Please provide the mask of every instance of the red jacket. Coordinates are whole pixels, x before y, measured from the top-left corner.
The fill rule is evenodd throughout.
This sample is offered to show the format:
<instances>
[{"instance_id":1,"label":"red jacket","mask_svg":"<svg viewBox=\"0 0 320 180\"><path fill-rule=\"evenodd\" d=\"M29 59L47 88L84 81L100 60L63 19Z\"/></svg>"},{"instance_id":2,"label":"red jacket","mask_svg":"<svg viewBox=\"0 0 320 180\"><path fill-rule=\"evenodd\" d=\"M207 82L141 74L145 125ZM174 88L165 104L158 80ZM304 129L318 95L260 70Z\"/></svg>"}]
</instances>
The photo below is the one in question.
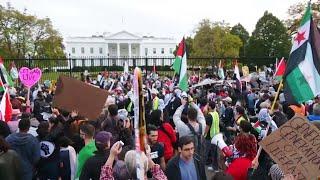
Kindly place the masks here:
<instances>
[{"instance_id":1,"label":"red jacket","mask_svg":"<svg viewBox=\"0 0 320 180\"><path fill-rule=\"evenodd\" d=\"M174 130L170 124L168 123L163 123L162 126L164 128L159 128L158 131L158 142L162 142L164 145L164 157L166 162L171 159L174 155L174 150L173 145L176 141L176 134ZM166 131L165 133L163 130L163 129Z\"/></svg>"},{"instance_id":2,"label":"red jacket","mask_svg":"<svg viewBox=\"0 0 320 180\"><path fill-rule=\"evenodd\" d=\"M228 174L230 174L234 179L235 180L247 180L247 176L248 170L251 166L252 162L253 161L249 159L244 157L240 157L240 158L235 159L229 166L226 170L225 172Z\"/></svg>"}]
</instances>

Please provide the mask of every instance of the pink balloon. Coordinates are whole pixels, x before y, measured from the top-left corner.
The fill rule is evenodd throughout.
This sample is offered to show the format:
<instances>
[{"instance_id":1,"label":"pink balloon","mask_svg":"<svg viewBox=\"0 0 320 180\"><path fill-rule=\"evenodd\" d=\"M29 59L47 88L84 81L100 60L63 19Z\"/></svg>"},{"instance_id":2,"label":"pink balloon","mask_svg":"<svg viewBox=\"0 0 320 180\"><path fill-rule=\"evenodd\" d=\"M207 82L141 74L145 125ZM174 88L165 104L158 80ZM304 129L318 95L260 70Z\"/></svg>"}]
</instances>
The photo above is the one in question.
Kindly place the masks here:
<instances>
[{"instance_id":1,"label":"pink balloon","mask_svg":"<svg viewBox=\"0 0 320 180\"><path fill-rule=\"evenodd\" d=\"M26 67L21 67L19 71L19 78L22 83L26 86L30 88L31 87L39 81L41 77L42 73L41 69L37 68L35 68L31 70L30 69Z\"/></svg>"}]
</instances>

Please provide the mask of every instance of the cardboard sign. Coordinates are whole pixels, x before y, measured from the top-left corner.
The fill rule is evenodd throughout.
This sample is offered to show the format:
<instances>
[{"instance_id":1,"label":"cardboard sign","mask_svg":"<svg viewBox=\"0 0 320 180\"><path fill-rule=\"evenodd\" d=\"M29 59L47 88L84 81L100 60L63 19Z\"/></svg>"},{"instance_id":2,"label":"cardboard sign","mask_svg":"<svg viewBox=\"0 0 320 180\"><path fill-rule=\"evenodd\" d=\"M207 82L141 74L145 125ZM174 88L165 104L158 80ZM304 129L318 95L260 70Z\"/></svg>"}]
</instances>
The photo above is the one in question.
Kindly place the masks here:
<instances>
[{"instance_id":1,"label":"cardboard sign","mask_svg":"<svg viewBox=\"0 0 320 180\"><path fill-rule=\"evenodd\" d=\"M22 67L19 71L19 78L24 85L30 88L31 87L35 84L40 80L42 74L41 69L37 68L35 68L31 70L30 69L26 67Z\"/></svg>"},{"instance_id":2,"label":"cardboard sign","mask_svg":"<svg viewBox=\"0 0 320 180\"><path fill-rule=\"evenodd\" d=\"M249 70L248 66L243 66L242 69L243 76L248 76L249 74Z\"/></svg>"},{"instance_id":3,"label":"cardboard sign","mask_svg":"<svg viewBox=\"0 0 320 180\"><path fill-rule=\"evenodd\" d=\"M304 117L300 116L295 116L289 121L283 125L277 130L272 133L259 143L263 148L279 166L284 172L284 174L292 174L296 176L298 180L307 179L317 179L320 175L320 130L316 127L308 122Z\"/></svg>"},{"instance_id":4,"label":"cardboard sign","mask_svg":"<svg viewBox=\"0 0 320 180\"><path fill-rule=\"evenodd\" d=\"M76 79L64 76L60 76L58 80L57 85L56 92L53 101L53 106L70 112L74 110L78 111L79 115L89 118L89 120L95 120L98 118L102 111L106 102L108 95L107 91L90 85Z\"/></svg>"}]
</instances>

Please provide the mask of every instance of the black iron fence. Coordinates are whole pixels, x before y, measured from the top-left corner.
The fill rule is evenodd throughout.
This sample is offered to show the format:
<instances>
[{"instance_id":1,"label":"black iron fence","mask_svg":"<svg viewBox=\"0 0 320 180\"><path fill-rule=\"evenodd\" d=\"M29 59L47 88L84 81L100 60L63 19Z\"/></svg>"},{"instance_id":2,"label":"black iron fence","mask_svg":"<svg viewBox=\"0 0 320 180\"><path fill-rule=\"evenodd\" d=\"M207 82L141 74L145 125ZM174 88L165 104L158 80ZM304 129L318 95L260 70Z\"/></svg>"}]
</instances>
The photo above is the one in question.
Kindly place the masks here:
<instances>
[{"instance_id":1,"label":"black iron fence","mask_svg":"<svg viewBox=\"0 0 320 180\"><path fill-rule=\"evenodd\" d=\"M103 71L115 72L113 71L121 72L124 70L124 66L128 65L130 71L135 67L140 67L143 71L145 73L152 71L154 67L159 75L166 75L170 76L173 75L173 71L171 67L175 59L174 57L70 57L66 58L33 58L32 57L26 58L4 58L6 68L13 61L18 69L21 67L38 68L42 69L43 73L42 80L56 80L59 75L62 74L74 77L80 77L80 74L86 70L92 75L94 76ZM247 65L251 71L264 65L270 66L276 62L276 57L242 57L238 58L226 57L221 58L213 57L189 57L187 60L188 70L192 71L196 71L199 73L207 73L214 72L221 62L225 68L230 68L234 65L235 61L242 65Z\"/></svg>"}]
</instances>

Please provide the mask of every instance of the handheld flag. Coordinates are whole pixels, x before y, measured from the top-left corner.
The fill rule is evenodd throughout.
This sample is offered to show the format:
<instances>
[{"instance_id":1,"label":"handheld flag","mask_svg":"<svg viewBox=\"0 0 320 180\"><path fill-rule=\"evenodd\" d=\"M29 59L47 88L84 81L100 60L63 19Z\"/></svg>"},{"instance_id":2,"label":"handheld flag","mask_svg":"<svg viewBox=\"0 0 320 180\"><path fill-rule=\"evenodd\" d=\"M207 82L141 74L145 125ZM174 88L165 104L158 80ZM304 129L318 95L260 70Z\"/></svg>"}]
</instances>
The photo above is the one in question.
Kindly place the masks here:
<instances>
[{"instance_id":1,"label":"handheld flag","mask_svg":"<svg viewBox=\"0 0 320 180\"><path fill-rule=\"evenodd\" d=\"M134 97L134 121L135 141L136 156L137 170L137 179L144 179L144 169L142 159L141 157L143 152L145 151L146 143L146 128L145 115L144 98L142 88L142 74L140 69L139 68L135 68L134 73L133 83Z\"/></svg>"},{"instance_id":2,"label":"handheld flag","mask_svg":"<svg viewBox=\"0 0 320 180\"><path fill-rule=\"evenodd\" d=\"M297 103L301 103L312 99L316 96L320 94L320 36L319 31L315 23L313 22L311 8L309 3L305 13L301 21L298 31L294 40L284 76L284 89L285 97L286 101L290 104Z\"/></svg>"},{"instance_id":3,"label":"handheld flag","mask_svg":"<svg viewBox=\"0 0 320 180\"><path fill-rule=\"evenodd\" d=\"M225 77L223 67L221 59L219 63L218 74L219 78L223 80L225 79Z\"/></svg>"},{"instance_id":4,"label":"handheld flag","mask_svg":"<svg viewBox=\"0 0 320 180\"><path fill-rule=\"evenodd\" d=\"M284 59L283 57L277 65L276 72L275 70L274 78L278 80L282 80L281 79L285 72L286 66L286 64Z\"/></svg>"},{"instance_id":5,"label":"handheld flag","mask_svg":"<svg viewBox=\"0 0 320 180\"><path fill-rule=\"evenodd\" d=\"M3 84L8 86L13 87L14 85L13 81L12 81L11 77L6 70L5 66L4 65L2 57L0 57L0 73L1 79Z\"/></svg>"},{"instance_id":6,"label":"handheld flag","mask_svg":"<svg viewBox=\"0 0 320 180\"><path fill-rule=\"evenodd\" d=\"M176 55L175 62L174 60L173 66L174 72L179 75L179 85L178 83L179 88L183 91L187 91L188 89L188 85L187 68L187 59L185 39L183 38L179 45Z\"/></svg>"}]
</instances>

